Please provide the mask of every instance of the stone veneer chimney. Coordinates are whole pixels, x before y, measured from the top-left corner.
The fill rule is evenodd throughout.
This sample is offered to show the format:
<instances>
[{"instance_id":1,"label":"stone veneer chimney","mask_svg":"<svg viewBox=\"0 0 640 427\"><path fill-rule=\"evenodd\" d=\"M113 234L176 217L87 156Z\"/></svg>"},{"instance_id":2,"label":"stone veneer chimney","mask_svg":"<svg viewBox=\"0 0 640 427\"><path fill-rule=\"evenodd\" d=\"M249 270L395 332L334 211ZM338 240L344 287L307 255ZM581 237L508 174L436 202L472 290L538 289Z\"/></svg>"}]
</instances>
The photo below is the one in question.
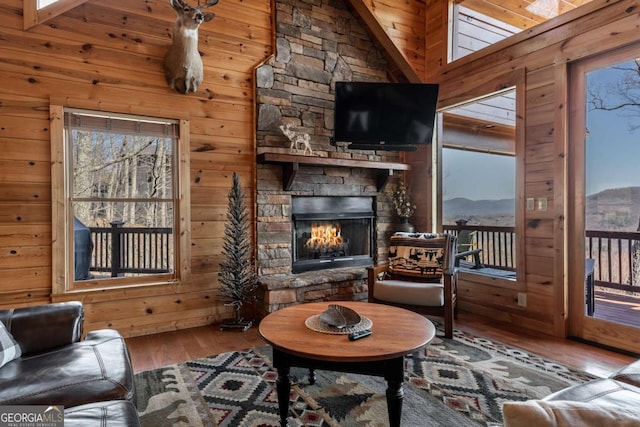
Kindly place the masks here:
<instances>
[{"instance_id":1,"label":"stone veneer chimney","mask_svg":"<svg viewBox=\"0 0 640 427\"><path fill-rule=\"evenodd\" d=\"M336 81L387 81L387 62L382 49L375 44L358 20L341 0L276 0L276 54L256 70L257 112L257 153L290 153L290 143L277 126L290 123L299 132L310 134L313 155L318 157L377 161L398 161L398 152L353 151L330 143L333 131L334 90ZM291 273L292 232L290 220L290 197L297 195L374 196L377 216L375 237L379 254L386 254L386 244L396 219L392 209L390 193L394 187L395 175L383 191L378 192L376 185L376 172L370 169L324 166L300 166L290 190L283 190L282 166L275 164L257 164L257 214L258 274L261 279L273 275L286 275Z\"/></svg>"}]
</instances>

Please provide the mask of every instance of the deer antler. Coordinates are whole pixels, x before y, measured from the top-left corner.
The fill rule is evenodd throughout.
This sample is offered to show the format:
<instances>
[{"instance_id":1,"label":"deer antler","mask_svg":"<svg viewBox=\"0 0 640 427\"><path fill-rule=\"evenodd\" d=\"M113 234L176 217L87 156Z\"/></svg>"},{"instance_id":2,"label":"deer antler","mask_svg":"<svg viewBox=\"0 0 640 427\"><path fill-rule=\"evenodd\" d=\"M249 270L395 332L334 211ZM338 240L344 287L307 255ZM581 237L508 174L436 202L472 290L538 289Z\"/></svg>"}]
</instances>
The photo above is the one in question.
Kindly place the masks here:
<instances>
[{"instance_id":1,"label":"deer antler","mask_svg":"<svg viewBox=\"0 0 640 427\"><path fill-rule=\"evenodd\" d=\"M220 1L218 0L208 0L207 3L201 6L200 5L200 1L198 1L198 8L201 10L205 9L211 6L215 5Z\"/></svg>"}]
</instances>

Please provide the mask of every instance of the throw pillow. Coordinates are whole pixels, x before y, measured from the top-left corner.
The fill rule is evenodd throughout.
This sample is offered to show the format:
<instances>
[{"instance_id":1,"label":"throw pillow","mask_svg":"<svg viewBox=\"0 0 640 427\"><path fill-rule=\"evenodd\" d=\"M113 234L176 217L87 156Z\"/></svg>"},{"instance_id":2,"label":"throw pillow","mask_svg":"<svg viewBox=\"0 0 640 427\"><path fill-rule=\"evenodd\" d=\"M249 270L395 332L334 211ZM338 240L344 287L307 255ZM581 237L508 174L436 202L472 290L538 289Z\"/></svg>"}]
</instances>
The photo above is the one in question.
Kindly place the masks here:
<instances>
[{"instance_id":1,"label":"throw pillow","mask_svg":"<svg viewBox=\"0 0 640 427\"><path fill-rule=\"evenodd\" d=\"M561 427L592 426L596 427L605 426L628 427L638 427L640 423L640 418L635 410L603 402L598 403L590 402L555 401L530 400L523 402L504 402L502 408L505 427Z\"/></svg>"},{"instance_id":2,"label":"throw pillow","mask_svg":"<svg viewBox=\"0 0 640 427\"><path fill-rule=\"evenodd\" d=\"M445 235L418 233L395 233L390 240L388 259L388 268L387 272L391 278L402 280L433 281L438 281L442 276L447 260L448 241Z\"/></svg>"},{"instance_id":3,"label":"throw pillow","mask_svg":"<svg viewBox=\"0 0 640 427\"><path fill-rule=\"evenodd\" d=\"M0 322L0 368L11 361L20 357L21 355L21 349L18 343L14 339L5 326L4 323Z\"/></svg>"}]
</instances>

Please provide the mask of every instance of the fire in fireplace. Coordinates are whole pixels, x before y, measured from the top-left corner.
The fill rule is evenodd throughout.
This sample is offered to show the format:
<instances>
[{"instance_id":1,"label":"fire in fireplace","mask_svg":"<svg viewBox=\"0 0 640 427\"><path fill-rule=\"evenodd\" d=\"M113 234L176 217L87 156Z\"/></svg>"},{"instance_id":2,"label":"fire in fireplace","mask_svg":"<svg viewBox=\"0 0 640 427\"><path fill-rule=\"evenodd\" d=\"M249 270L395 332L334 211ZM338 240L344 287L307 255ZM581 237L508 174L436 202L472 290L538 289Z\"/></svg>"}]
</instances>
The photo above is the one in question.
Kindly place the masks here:
<instances>
[{"instance_id":1,"label":"fire in fireplace","mask_svg":"<svg viewBox=\"0 0 640 427\"><path fill-rule=\"evenodd\" d=\"M305 250L316 257L325 257L346 256L348 249L348 243L341 236L341 224L314 224L311 225L311 236L305 241Z\"/></svg>"},{"instance_id":2,"label":"fire in fireplace","mask_svg":"<svg viewBox=\"0 0 640 427\"><path fill-rule=\"evenodd\" d=\"M292 272L296 273L321 269L371 265L373 260L373 246L374 214L372 197L348 197L314 196L312 197L296 197L292 199L293 248Z\"/></svg>"}]
</instances>

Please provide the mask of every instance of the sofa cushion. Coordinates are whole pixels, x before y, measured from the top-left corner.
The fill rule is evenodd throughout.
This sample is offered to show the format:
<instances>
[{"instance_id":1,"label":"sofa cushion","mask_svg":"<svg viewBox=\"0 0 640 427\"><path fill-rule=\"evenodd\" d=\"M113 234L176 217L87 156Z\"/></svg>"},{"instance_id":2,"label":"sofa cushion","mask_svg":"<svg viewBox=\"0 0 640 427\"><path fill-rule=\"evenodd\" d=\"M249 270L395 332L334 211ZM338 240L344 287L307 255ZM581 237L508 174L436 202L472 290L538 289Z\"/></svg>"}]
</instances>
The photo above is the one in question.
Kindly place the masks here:
<instances>
[{"instance_id":1,"label":"sofa cushion","mask_svg":"<svg viewBox=\"0 0 640 427\"><path fill-rule=\"evenodd\" d=\"M21 355L21 349L19 345L10 333L2 322L0 322L0 368L13 360L18 359Z\"/></svg>"},{"instance_id":2,"label":"sofa cushion","mask_svg":"<svg viewBox=\"0 0 640 427\"><path fill-rule=\"evenodd\" d=\"M374 299L398 304L417 305L435 307L440 307L444 305L444 285L439 283L418 282L390 279L375 282L374 291Z\"/></svg>"},{"instance_id":3,"label":"sofa cushion","mask_svg":"<svg viewBox=\"0 0 640 427\"><path fill-rule=\"evenodd\" d=\"M129 401L114 401L98 402L78 406L64 410L64 423L65 427L84 427L89 426L112 427L137 427L141 425L135 406Z\"/></svg>"},{"instance_id":4,"label":"sofa cushion","mask_svg":"<svg viewBox=\"0 0 640 427\"><path fill-rule=\"evenodd\" d=\"M640 388L640 360L628 365L620 369L612 374L609 378L627 383L635 386Z\"/></svg>"},{"instance_id":5,"label":"sofa cushion","mask_svg":"<svg viewBox=\"0 0 640 427\"><path fill-rule=\"evenodd\" d=\"M504 423L504 427L563 427L592 426L596 427L607 426L627 427L640 426L640 415L634 410L609 403L594 404L589 402L531 400L524 402L505 402L502 407Z\"/></svg>"},{"instance_id":6,"label":"sofa cushion","mask_svg":"<svg viewBox=\"0 0 640 427\"><path fill-rule=\"evenodd\" d=\"M133 400L135 394L132 369L127 348L123 338L117 331L107 329L88 333L86 340L46 352L20 358L0 369L0 405L12 404L17 405L40 404L62 405L66 408L96 401L116 400L120 399Z\"/></svg>"},{"instance_id":7,"label":"sofa cushion","mask_svg":"<svg viewBox=\"0 0 640 427\"><path fill-rule=\"evenodd\" d=\"M546 396L543 400L548 401L564 400L573 401L588 402L592 404L611 404L636 410L640 405L640 388L622 382L609 379L600 379L590 381L586 383L572 386Z\"/></svg>"},{"instance_id":8,"label":"sofa cushion","mask_svg":"<svg viewBox=\"0 0 640 427\"><path fill-rule=\"evenodd\" d=\"M5 310L0 310L0 319L6 326L21 347L23 356L50 351L56 348L71 344L80 340L82 335L83 315L83 308L82 303L75 301L69 302L48 304Z\"/></svg>"},{"instance_id":9,"label":"sofa cushion","mask_svg":"<svg viewBox=\"0 0 640 427\"><path fill-rule=\"evenodd\" d=\"M400 280L439 281L448 262L447 258L448 254L447 247L449 243L447 234L416 233L397 233L390 237L387 274L390 278Z\"/></svg>"}]
</instances>

